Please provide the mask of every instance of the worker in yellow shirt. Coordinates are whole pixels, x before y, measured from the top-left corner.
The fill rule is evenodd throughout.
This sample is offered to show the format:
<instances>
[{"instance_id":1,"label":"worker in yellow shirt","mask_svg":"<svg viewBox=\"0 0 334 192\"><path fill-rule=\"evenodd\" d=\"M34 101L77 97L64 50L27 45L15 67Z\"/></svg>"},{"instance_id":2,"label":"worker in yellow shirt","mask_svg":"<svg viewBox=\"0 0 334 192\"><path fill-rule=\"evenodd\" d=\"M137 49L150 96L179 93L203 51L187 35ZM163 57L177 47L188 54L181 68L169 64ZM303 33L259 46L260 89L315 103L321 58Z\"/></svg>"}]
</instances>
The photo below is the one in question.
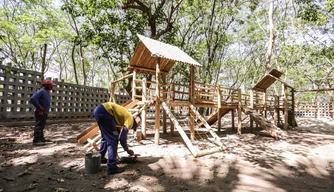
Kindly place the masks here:
<instances>
[{"instance_id":1,"label":"worker in yellow shirt","mask_svg":"<svg viewBox=\"0 0 334 192\"><path fill-rule=\"evenodd\" d=\"M136 132L137 123L129 111L125 108L119 105L112 102L106 102L96 107L94 111L94 116L97 122L101 132L102 138L100 147L101 161L106 160L105 157L106 152L108 151L107 167L107 175L116 174L124 171L124 168L118 167L117 164L117 154L118 142L119 140L124 150L130 155L134 155L134 152L128 148L127 142L127 138L128 130L132 129Z\"/></svg>"}]
</instances>

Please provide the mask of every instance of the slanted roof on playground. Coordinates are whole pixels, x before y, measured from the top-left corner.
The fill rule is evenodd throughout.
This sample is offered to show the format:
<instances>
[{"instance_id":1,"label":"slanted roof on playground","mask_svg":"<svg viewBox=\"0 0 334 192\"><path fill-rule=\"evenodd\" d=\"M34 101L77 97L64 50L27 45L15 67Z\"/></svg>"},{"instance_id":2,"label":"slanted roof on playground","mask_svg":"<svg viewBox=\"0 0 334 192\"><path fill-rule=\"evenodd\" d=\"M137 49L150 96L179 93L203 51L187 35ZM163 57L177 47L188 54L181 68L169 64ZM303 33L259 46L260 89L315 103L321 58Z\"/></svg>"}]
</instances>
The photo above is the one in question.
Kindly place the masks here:
<instances>
[{"instance_id":1,"label":"slanted roof on playground","mask_svg":"<svg viewBox=\"0 0 334 192\"><path fill-rule=\"evenodd\" d=\"M279 81L287 86L291 88L294 88L282 80L280 78L283 73L275 69L273 69L268 73L270 74L266 74L253 88L253 90L264 92L274 83L277 81Z\"/></svg>"},{"instance_id":2,"label":"slanted roof on playground","mask_svg":"<svg viewBox=\"0 0 334 192\"><path fill-rule=\"evenodd\" d=\"M141 35L137 34L140 40L139 44L137 46L134 54L130 61L130 64L128 68L129 71L136 69L138 73L155 74L157 61L156 58L161 58L160 63L160 71L163 73L168 73L176 62L180 62L191 65L202 66L198 62L191 57L176 46L171 45L155 40L145 37Z\"/></svg>"}]
</instances>

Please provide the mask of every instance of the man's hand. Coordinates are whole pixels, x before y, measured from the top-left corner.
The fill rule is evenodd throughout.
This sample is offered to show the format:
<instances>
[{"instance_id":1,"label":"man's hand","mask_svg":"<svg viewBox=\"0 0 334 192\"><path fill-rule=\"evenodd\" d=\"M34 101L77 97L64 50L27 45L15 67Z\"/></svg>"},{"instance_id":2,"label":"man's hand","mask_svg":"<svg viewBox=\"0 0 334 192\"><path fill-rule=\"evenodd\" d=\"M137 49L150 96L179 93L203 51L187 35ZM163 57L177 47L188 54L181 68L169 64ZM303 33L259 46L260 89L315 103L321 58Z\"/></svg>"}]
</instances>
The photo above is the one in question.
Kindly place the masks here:
<instances>
[{"instance_id":1,"label":"man's hand","mask_svg":"<svg viewBox=\"0 0 334 192\"><path fill-rule=\"evenodd\" d=\"M134 155L134 154L133 150L128 149L127 152L130 156Z\"/></svg>"},{"instance_id":2,"label":"man's hand","mask_svg":"<svg viewBox=\"0 0 334 192\"><path fill-rule=\"evenodd\" d=\"M44 115L44 110L46 109L42 106L40 106L40 111L37 113L40 115Z\"/></svg>"}]
</instances>

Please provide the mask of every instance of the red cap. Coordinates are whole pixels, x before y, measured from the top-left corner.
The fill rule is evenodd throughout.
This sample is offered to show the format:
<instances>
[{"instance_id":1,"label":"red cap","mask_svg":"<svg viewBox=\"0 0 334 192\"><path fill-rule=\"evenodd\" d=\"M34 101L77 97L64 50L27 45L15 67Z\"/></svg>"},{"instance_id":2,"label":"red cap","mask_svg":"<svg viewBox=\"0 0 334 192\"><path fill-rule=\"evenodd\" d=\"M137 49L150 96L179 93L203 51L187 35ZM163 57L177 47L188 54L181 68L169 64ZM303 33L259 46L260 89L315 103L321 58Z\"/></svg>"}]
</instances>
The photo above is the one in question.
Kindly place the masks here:
<instances>
[{"instance_id":1,"label":"red cap","mask_svg":"<svg viewBox=\"0 0 334 192\"><path fill-rule=\"evenodd\" d=\"M53 81L49 80L47 80L43 82L42 85L50 85L55 86L56 85Z\"/></svg>"}]
</instances>

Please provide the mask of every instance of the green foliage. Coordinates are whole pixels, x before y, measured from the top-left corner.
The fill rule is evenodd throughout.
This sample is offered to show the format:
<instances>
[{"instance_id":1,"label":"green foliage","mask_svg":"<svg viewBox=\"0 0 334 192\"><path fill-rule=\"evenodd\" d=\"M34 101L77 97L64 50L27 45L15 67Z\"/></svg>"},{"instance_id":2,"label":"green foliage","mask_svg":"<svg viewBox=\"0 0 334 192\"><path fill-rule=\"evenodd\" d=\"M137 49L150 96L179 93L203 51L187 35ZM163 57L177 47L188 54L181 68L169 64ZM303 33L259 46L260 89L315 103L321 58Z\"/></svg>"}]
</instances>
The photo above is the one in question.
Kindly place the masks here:
<instances>
[{"instance_id":1,"label":"green foliage","mask_svg":"<svg viewBox=\"0 0 334 192\"><path fill-rule=\"evenodd\" d=\"M31 69L40 70L41 57L41 53L40 51L44 44L51 44L54 38L61 38L63 35L63 23L62 16L59 11L52 8L51 1L44 0L26 1L19 2L12 0L5 0L4 3L5 6L0 8L0 28L1 40L0 38L1 53L11 60L14 66ZM50 54L53 52L50 49Z\"/></svg>"},{"instance_id":2,"label":"green foliage","mask_svg":"<svg viewBox=\"0 0 334 192\"><path fill-rule=\"evenodd\" d=\"M74 81L74 68L71 58L72 45L77 45L74 51L76 61L80 61L78 49L80 44L83 50L87 79L92 85L107 86L109 81L117 79L126 73L129 62L138 43L137 33L150 37L157 37L159 40L179 47L203 66L196 68L196 81L238 88L242 86L249 90L264 75L265 54L269 38L268 23L268 13L269 1L249 0L227 1L211 0L207 1L197 0L184 0L179 9L170 16L170 12L176 1L166 1L162 9L158 9L159 1L138 1L145 5L152 15L139 9L129 8L125 10L124 5L132 2L133 7L137 5L137 1L93 0L64 0L61 9L52 5L52 0L4 0L0 8L0 57L5 57L19 67L40 70L41 56L43 45L48 44L47 60L50 69L69 81ZM301 0L295 1L283 0L274 2L274 14L273 12L275 38L271 61L272 66L285 74L281 78L297 89L311 89L333 87L333 57L334 53L333 38L333 30L334 0L321 1L309 0ZM189 66L177 63L168 76L168 81L179 83L185 83L189 81ZM313 99L321 94L306 93L297 95L304 99ZM155 36L160 31L165 30L168 19L172 21L172 27L161 36ZM78 75L81 83L83 78L82 66L77 65ZM280 87L276 84L273 91L280 92ZM70 16L73 16L76 26L73 21ZM74 33L77 27L79 33ZM126 87L128 82L123 82Z\"/></svg>"}]
</instances>

